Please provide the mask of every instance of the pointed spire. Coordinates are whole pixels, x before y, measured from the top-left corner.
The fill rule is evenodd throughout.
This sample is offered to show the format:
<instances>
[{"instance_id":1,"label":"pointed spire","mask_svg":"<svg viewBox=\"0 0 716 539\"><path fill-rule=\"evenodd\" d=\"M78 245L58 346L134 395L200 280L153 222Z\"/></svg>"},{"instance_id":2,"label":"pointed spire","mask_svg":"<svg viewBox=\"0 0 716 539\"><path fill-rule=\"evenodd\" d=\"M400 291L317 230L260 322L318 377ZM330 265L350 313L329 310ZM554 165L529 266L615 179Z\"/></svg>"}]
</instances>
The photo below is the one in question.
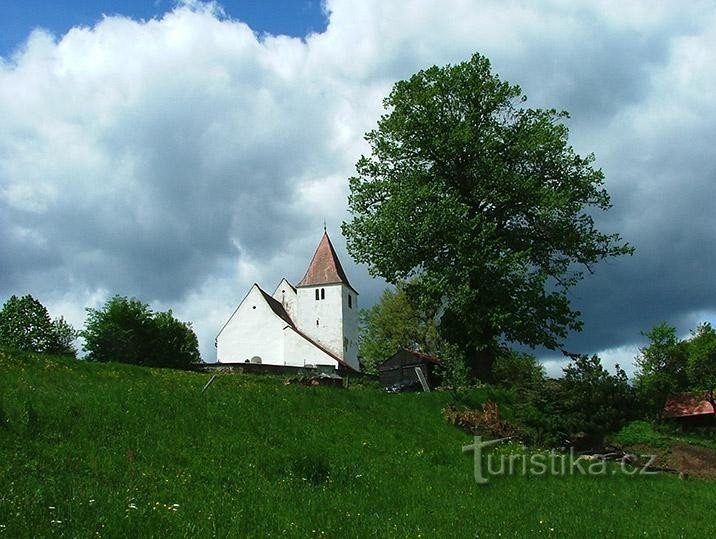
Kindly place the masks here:
<instances>
[{"instance_id":1,"label":"pointed spire","mask_svg":"<svg viewBox=\"0 0 716 539\"><path fill-rule=\"evenodd\" d=\"M325 284L329 284L342 283L352 288L341 265L334 248L329 238L328 234L324 231L323 236L316 250L303 279L299 282L297 286L315 286Z\"/></svg>"}]
</instances>

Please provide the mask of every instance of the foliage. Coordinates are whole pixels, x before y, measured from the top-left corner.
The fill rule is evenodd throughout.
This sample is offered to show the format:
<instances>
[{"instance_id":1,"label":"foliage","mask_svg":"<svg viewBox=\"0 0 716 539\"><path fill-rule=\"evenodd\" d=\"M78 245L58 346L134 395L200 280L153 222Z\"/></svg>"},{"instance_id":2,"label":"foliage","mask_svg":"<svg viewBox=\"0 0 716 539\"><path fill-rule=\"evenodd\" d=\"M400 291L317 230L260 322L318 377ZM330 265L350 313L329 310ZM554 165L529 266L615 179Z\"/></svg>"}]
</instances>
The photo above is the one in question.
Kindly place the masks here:
<instances>
[{"instance_id":1,"label":"foliage","mask_svg":"<svg viewBox=\"0 0 716 539\"><path fill-rule=\"evenodd\" d=\"M76 357L77 351L74 343L79 335L78 331L62 317L52 320L52 332L54 341L47 353Z\"/></svg>"},{"instance_id":2,"label":"foliage","mask_svg":"<svg viewBox=\"0 0 716 539\"><path fill-rule=\"evenodd\" d=\"M507 386L515 386L521 388L529 388L537 386L544 380L545 374L545 369L537 360L533 355L529 354L511 351L507 351L497 356L493 368L493 379L496 384Z\"/></svg>"},{"instance_id":3,"label":"foliage","mask_svg":"<svg viewBox=\"0 0 716 539\"><path fill-rule=\"evenodd\" d=\"M442 341L436 355L440 358L441 363L437 370L442 387L451 389L455 397L464 389L470 386L473 381L470 374L463 351L458 346Z\"/></svg>"},{"instance_id":4,"label":"foliage","mask_svg":"<svg viewBox=\"0 0 716 539\"><path fill-rule=\"evenodd\" d=\"M200 357L197 338L190 324L177 320L170 311L164 312L159 312L154 315L153 321L155 328L155 333L153 345L153 365L170 366L181 366L200 362Z\"/></svg>"},{"instance_id":5,"label":"foliage","mask_svg":"<svg viewBox=\"0 0 716 539\"><path fill-rule=\"evenodd\" d=\"M569 425L572 437L583 433L585 439L591 441L600 441L608 433L616 431L635 416L635 399L632 387L629 384L625 371L616 365L616 372L613 376L605 370L597 356L576 355L564 370L564 377L560 384L564 407L569 413Z\"/></svg>"},{"instance_id":6,"label":"foliage","mask_svg":"<svg viewBox=\"0 0 716 539\"><path fill-rule=\"evenodd\" d=\"M3 306L0 312L0 346L33 352L66 355L74 357L76 353L73 343L78 334L72 326L61 317L52 321L45 306L30 295L19 297L13 295Z\"/></svg>"},{"instance_id":7,"label":"foliage","mask_svg":"<svg viewBox=\"0 0 716 539\"><path fill-rule=\"evenodd\" d=\"M703 389L711 391L716 390L716 332L709 323L704 323L699 325L692 334L692 338L686 343L687 353L688 357L686 370L690 381L691 388L696 389Z\"/></svg>"},{"instance_id":8,"label":"foliage","mask_svg":"<svg viewBox=\"0 0 716 539\"><path fill-rule=\"evenodd\" d=\"M413 305L406 291L406 285L402 282L395 290L385 289L378 303L372 307L361 312L361 333L359 345L359 356L366 373L374 373L378 364L394 354L399 348L435 353L436 343L436 331L434 322L430 317L423 314Z\"/></svg>"},{"instance_id":9,"label":"foliage","mask_svg":"<svg viewBox=\"0 0 716 539\"><path fill-rule=\"evenodd\" d=\"M448 422L472 434L484 434L491 438L507 438L522 439L524 435L521 430L501 417L498 404L493 401L489 401L483 404L481 411L470 409L465 409L454 406L445 407L442 411L443 418Z\"/></svg>"},{"instance_id":10,"label":"foliage","mask_svg":"<svg viewBox=\"0 0 716 539\"><path fill-rule=\"evenodd\" d=\"M466 350L477 375L486 380L501 343L514 342L556 349L570 330L582 329L579 313L571 309L567 293L591 267L600 260L633 252L616 234L604 234L596 228L592 215L611 206L601 171L592 167L593 156L581 157L568 145L567 113L521 107L524 98L519 87L502 81L492 73L489 61L476 53L470 60L453 66L431 67L395 84L384 104L386 111L375 129L365 134L372 153L356 162L357 175L350 179L349 209L353 217L342 226L352 256L392 284L418 275L415 290L441 314L441 334Z\"/></svg>"},{"instance_id":11,"label":"foliage","mask_svg":"<svg viewBox=\"0 0 716 539\"><path fill-rule=\"evenodd\" d=\"M635 386L638 397L648 415L652 417L659 417L661 413L665 402L670 394L686 390L688 386L687 365L688 350L684 343L677 338L675 328L665 323L660 323L644 334L650 341L648 345L640 349L640 353L635 360L637 371L635 377Z\"/></svg>"},{"instance_id":12,"label":"foliage","mask_svg":"<svg viewBox=\"0 0 716 539\"><path fill-rule=\"evenodd\" d=\"M663 446L668 438L656 431L653 424L649 422L640 420L634 421L626 425L614 435L614 440L622 446L632 446L642 444L654 446Z\"/></svg>"},{"instance_id":13,"label":"foliage","mask_svg":"<svg viewBox=\"0 0 716 539\"><path fill-rule=\"evenodd\" d=\"M489 536L542 537L560 535L570 537L713 536L713 520L707 518L716 503L714 483L698 480L682 481L671 475L586 477L578 473L557 477L494 477L488 486L476 486L473 477L473 455L460 452L473 438L444 422L439 411L450 403L450 395L443 392L391 395L363 388L355 391L283 385L282 377L221 374L204 394L200 391L211 375L177 370L140 368L131 365L66 360L34 355L0 356L0 402L16 411L18 428L0 428L0 536L7 537L259 537L398 537Z\"/></svg>"},{"instance_id":14,"label":"foliage","mask_svg":"<svg viewBox=\"0 0 716 539\"><path fill-rule=\"evenodd\" d=\"M85 349L88 353L87 359L97 361L113 361L153 366L178 367L198 362L200 358L197 339L190 325L175 319L170 311L154 313L149 306L134 298L130 299L120 296L114 296L107 301L102 309L87 309L88 316L85 328L82 334L85 340Z\"/></svg>"}]
</instances>

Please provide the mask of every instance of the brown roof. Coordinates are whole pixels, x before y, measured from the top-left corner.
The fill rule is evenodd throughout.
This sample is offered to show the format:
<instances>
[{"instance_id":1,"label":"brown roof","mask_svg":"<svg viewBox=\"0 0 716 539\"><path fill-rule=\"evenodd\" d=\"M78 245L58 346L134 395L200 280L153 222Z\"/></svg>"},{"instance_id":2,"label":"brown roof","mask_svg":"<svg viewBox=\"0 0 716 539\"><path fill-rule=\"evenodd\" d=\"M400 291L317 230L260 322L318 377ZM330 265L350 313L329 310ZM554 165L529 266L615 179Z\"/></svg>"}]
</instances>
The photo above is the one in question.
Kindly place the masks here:
<instances>
[{"instance_id":1,"label":"brown roof","mask_svg":"<svg viewBox=\"0 0 716 539\"><path fill-rule=\"evenodd\" d=\"M324 234L317 248L306 272L304 276L297 286L300 287L342 283L352 288L341 265L334 248L326 232Z\"/></svg>"},{"instance_id":2,"label":"brown roof","mask_svg":"<svg viewBox=\"0 0 716 539\"><path fill-rule=\"evenodd\" d=\"M408 351L412 354L417 357L434 364L440 365L441 363L439 359L434 356L422 352L416 351Z\"/></svg>"},{"instance_id":3,"label":"brown roof","mask_svg":"<svg viewBox=\"0 0 716 539\"><path fill-rule=\"evenodd\" d=\"M673 395L668 399L664 407L663 416L667 418L673 418L715 414L714 406L709 399L712 398L708 392L692 392Z\"/></svg>"},{"instance_id":4,"label":"brown roof","mask_svg":"<svg viewBox=\"0 0 716 539\"><path fill-rule=\"evenodd\" d=\"M264 290L257 286L262 295L274 313L281 318L289 325L295 329L294 323L289 315L281 303L264 291Z\"/></svg>"}]
</instances>

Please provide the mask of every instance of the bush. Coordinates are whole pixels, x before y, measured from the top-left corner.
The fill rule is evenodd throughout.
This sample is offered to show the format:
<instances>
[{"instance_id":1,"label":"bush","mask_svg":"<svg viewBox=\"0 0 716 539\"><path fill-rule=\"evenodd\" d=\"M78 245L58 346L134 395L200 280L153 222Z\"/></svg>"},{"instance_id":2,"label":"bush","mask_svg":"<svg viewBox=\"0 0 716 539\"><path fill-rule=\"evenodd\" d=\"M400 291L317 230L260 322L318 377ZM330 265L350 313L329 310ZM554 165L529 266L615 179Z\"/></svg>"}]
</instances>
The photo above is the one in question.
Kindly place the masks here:
<instances>
[{"instance_id":1,"label":"bush","mask_svg":"<svg viewBox=\"0 0 716 539\"><path fill-rule=\"evenodd\" d=\"M518 352L508 351L497 357L492 368L492 373L493 379L496 384L509 387L514 386L522 388L528 388L536 386L544 380L545 372L544 368L533 355Z\"/></svg>"},{"instance_id":2,"label":"bush","mask_svg":"<svg viewBox=\"0 0 716 539\"><path fill-rule=\"evenodd\" d=\"M0 314L0 346L31 352L75 356L76 352L73 343L78 334L71 325L62 318L51 320L47 309L37 300L30 295L19 298L14 295L4 304Z\"/></svg>"},{"instance_id":3,"label":"bush","mask_svg":"<svg viewBox=\"0 0 716 539\"><path fill-rule=\"evenodd\" d=\"M654 429L654 427L651 423L644 421L634 421L624 426L619 432L614 435L614 440L621 445L626 446L631 446L641 444L657 446L664 444L665 437Z\"/></svg>"},{"instance_id":4,"label":"bush","mask_svg":"<svg viewBox=\"0 0 716 539\"><path fill-rule=\"evenodd\" d=\"M517 427L501 417L498 405L493 401L488 401L482 407L481 411L473 409L461 409L454 406L450 406L442 410L442 414L446 421L472 434L483 433L495 438L508 438L524 439L524 433Z\"/></svg>"},{"instance_id":5,"label":"bush","mask_svg":"<svg viewBox=\"0 0 716 539\"><path fill-rule=\"evenodd\" d=\"M565 375L561 381L562 395L565 410L570 421L566 425L568 433L575 437L579 436L592 443L601 441L606 434L618 430L634 417L636 401L625 372L617 365L615 375L610 374L602 367L600 359L595 355L590 357L581 355L572 357L572 362L564 369Z\"/></svg>"},{"instance_id":6,"label":"bush","mask_svg":"<svg viewBox=\"0 0 716 539\"><path fill-rule=\"evenodd\" d=\"M82 334L86 341L84 349L88 352L87 359L97 361L113 361L152 366L179 367L198 362L200 358L197 339L190 325L174 318L171 311L155 313L145 304L134 298L115 296L106 302L102 309L88 309L88 317L85 329Z\"/></svg>"}]
</instances>

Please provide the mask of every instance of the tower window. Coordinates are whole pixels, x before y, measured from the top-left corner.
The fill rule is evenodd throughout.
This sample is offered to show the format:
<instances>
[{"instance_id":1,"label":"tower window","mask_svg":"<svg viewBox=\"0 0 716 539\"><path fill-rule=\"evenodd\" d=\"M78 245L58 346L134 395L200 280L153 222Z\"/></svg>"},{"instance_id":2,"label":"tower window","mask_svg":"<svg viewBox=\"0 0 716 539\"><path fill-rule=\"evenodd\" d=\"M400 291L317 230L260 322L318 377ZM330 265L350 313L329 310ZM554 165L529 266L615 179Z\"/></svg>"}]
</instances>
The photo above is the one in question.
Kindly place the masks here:
<instances>
[{"instance_id":1,"label":"tower window","mask_svg":"<svg viewBox=\"0 0 716 539\"><path fill-rule=\"evenodd\" d=\"M323 288L322 287L320 291L321 299L321 300L325 299L325 289Z\"/></svg>"},{"instance_id":2,"label":"tower window","mask_svg":"<svg viewBox=\"0 0 716 539\"><path fill-rule=\"evenodd\" d=\"M352 298L351 294L348 294L348 307L351 308L352 308Z\"/></svg>"},{"instance_id":3,"label":"tower window","mask_svg":"<svg viewBox=\"0 0 716 539\"><path fill-rule=\"evenodd\" d=\"M315 299L318 300L319 300L319 291L317 288L315 291Z\"/></svg>"}]
</instances>

